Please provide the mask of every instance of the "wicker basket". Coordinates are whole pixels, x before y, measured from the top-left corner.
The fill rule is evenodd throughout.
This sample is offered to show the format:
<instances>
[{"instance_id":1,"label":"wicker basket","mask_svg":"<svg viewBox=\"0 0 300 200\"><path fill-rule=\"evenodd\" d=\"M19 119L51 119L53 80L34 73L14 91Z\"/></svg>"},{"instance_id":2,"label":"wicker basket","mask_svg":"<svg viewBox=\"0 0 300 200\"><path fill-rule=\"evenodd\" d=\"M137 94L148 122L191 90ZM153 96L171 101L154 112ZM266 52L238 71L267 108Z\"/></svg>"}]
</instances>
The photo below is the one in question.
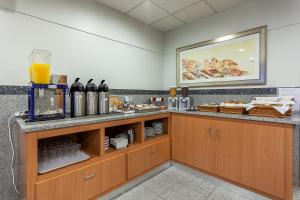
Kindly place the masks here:
<instances>
[{"instance_id":1,"label":"wicker basket","mask_svg":"<svg viewBox=\"0 0 300 200\"><path fill-rule=\"evenodd\" d=\"M198 111L203 112L219 112L220 108L219 106L198 106Z\"/></svg>"},{"instance_id":2,"label":"wicker basket","mask_svg":"<svg viewBox=\"0 0 300 200\"><path fill-rule=\"evenodd\" d=\"M282 118L293 115L292 114L292 108L290 108L287 112L283 114L279 112L271 106L257 106L249 110L249 115L254 116L264 117L281 118Z\"/></svg>"},{"instance_id":3,"label":"wicker basket","mask_svg":"<svg viewBox=\"0 0 300 200\"><path fill-rule=\"evenodd\" d=\"M232 107L228 106L221 106L220 108L220 112L228 114L244 114L248 113L246 112L246 108L244 107L240 107L236 106Z\"/></svg>"}]
</instances>

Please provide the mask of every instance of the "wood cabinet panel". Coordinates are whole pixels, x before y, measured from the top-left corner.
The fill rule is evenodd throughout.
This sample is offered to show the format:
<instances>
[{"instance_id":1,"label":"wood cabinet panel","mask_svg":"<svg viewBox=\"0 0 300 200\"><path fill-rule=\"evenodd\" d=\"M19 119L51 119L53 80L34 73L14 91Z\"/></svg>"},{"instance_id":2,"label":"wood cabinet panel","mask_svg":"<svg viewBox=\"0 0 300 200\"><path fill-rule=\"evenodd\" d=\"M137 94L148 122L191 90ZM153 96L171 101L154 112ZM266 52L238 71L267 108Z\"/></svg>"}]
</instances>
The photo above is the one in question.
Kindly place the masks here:
<instances>
[{"instance_id":1,"label":"wood cabinet panel","mask_svg":"<svg viewBox=\"0 0 300 200\"><path fill-rule=\"evenodd\" d=\"M137 176L158 165L169 160L170 158L170 143L169 139L167 139L147 146L142 148L131 151L127 153L127 173L128 179L130 179Z\"/></svg>"},{"instance_id":2,"label":"wood cabinet panel","mask_svg":"<svg viewBox=\"0 0 300 200\"><path fill-rule=\"evenodd\" d=\"M41 182L37 184L37 200L64 200L68 199L77 200L87 200L93 198L98 195L126 181L126 154L120 155L84 168L71 173L67 174L45 181Z\"/></svg>"},{"instance_id":3,"label":"wood cabinet panel","mask_svg":"<svg viewBox=\"0 0 300 200\"><path fill-rule=\"evenodd\" d=\"M221 120L215 123L216 133L215 174L266 193L271 194L280 198L284 198L285 170L285 136L288 135L290 130L285 127L259 123L261 124L235 121L223 121Z\"/></svg>"},{"instance_id":4,"label":"wood cabinet panel","mask_svg":"<svg viewBox=\"0 0 300 200\"><path fill-rule=\"evenodd\" d=\"M90 199L116 186L126 181L126 155L122 154L99 163L85 169L80 172L80 176L83 182L84 199Z\"/></svg>"},{"instance_id":5,"label":"wood cabinet panel","mask_svg":"<svg viewBox=\"0 0 300 200\"><path fill-rule=\"evenodd\" d=\"M169 160L170 160L170 139L163 141L151 146L150 149L151 149L150 152L147 152L150 154L149 159L150 160L149 163L150 166L148 167L152 168L156 166Z\"/></svg>"},{"instance_id":6,"label":"wood cabinet panel","mask_svg":"<svg viewBox=\"0 0 300 200\"><path fill-rule=\"evenodd\" d=\"M172 159L195 167L212 173L214 166L214 138L212 126L213 126L214 120L207 119L203 118L204 119L193 116L179 115L172 115L172 129L171 133L172 143Z\"/></svg>"},{"instance_id":7,"label":"wood cabinet panel","mask_svg":"<svg viewBox=\"0 0 300 200\"><path fill-rule=\"evenodd\" d=\"M138 175L143 173L150 165L148 157L148 152L150 152L150 148L145 147L131 151L127 153L127 178L130 179Z\"/></svg>"},{"instance_id":8,"label":"wood cabinet panel","mask_svg":"<svg viewBox=\"0 0 300 200\"><path fill-rule=\"evenodd\" d=\"M48 180L49 181L44 181L36 184L36 199L39 200L64 200L68 199L77 200L84 200L83 191L81 187L82 183L81 181L83 179L81 178L79 172L73 172Z\"/></svg>"},{"instance_id":9,"label":"wood cabinet panel","mask_svg":"<svg viewBox=\"0 0 300 200\"><path fill-rule=\"evenodd\" d=\"M223 178L247 187L249 189L269 195L275 199L291 199L292 189L292 148L293 126L289 125L251 121L231 120L219 118L213 119L209 119L205 117L198 117L187 115L182 115L174 114L172 117L172 130L171 134L172 142L172 159L202 170L204 170ZM211 137L208 133L208 128L212 128Z\"/></svg>"}]
</instances>

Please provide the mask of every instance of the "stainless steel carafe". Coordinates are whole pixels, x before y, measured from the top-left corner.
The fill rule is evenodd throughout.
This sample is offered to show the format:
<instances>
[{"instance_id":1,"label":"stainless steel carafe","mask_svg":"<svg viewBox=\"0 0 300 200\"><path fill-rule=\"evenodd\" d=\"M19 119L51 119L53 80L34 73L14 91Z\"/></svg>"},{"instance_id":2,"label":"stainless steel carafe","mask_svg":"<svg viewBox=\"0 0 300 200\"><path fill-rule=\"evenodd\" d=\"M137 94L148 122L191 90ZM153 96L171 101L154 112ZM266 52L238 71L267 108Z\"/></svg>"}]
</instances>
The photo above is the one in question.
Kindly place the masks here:
<instances>
[{"instance_id":1,"label":"stainless steel carafe","mask_svg":"<svg viewBox=\"0 0 300 200\"><path fill-rule=\"evenodd\" d=\"M191 108L191 98L189 96L189 89L188 87L184 87L182 88L181 89L181 97L179 99L179 103L178 103L179 105L178 106L180 110L190 110Z\"/></svg>"},{"instance_id":2,"label":"stainless steel carafe","mask_svg":"<svg viewBox=\"0 0 300 200\"><path fill-rule=\"evenodd\" d=\"M86 85L85 87L86 99L86 114L89 115L97 115L98 111L98 96L97 87L93 82L92 84L93 79L90 79Z\"/></svg>"},{"instance_id":3,"label":"stainless steel carafe","mask_svg":"<svg viewBox=\"0 0 300 200\"><path fill-rule=\"evenodd\" d=\"M85 92L83 84L79 82L79 78L76 78L75 82L72 85L70 89L71 103L71 117L81 117L86 115L86 99Z\"/></svg>"},{"instance_id":4,"label":"stainless steel carafe","mask_svg":"<svg viewBox=\"0 0 300 200\"><path fill-rule=\"evenodd\" d=\"M175 110L179 109L178 108L178 104L179 100L177 97L177 89L176 87L172 87L169 89L169 93L170 97L168 99L168 109Z\"/></svg>"},{"instance_id":5,"label":"stainless steel carafe","mask_svg":"<svg viewBox=\"0 0 300 200\"><path fill-rule=\"evenodd\" d=\"M178 98L176 97L169 97L168 100L168 109L173 110L177 110L178 108Z\"/></svg>"},{"instance_id":6,"label":"stainless steel carafe","mask_svg":"<svg viewBox=\"0 0 300 200\"><path fill-rule=\"evenodd\" d=\"M99 103L98 106L99 114L108 114L109 112L109 89L107 85L107 84L103 83L106 81L104 80L102 80L98 88L98 93L99 97L98 102Z\"/></svg>"},{"instance_id":7,"label":"stainless steel carafe","mask_svg":"<svg viewBox=\"0 0 300 200\"><path fill-rule=\"evenodd\" d=\"M179 100L179 106L178 104L179 110L190 110L191 108L191 101L190 97L180 97Z\"/></svg>"}]
</instances>

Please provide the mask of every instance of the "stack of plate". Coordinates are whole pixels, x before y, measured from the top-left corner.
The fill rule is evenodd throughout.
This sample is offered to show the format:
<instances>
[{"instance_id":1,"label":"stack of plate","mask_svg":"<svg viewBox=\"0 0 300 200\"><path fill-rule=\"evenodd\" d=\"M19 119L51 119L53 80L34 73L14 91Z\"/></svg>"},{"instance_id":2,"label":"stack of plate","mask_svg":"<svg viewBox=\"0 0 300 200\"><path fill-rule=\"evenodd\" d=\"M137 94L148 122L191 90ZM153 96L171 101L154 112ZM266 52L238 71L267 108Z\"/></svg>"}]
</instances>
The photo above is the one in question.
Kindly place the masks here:
<instances>
[{"instance_id":1,"label":"stack of plate","mask_svg":"<svg viewBox=\"0 0 300 200\"><path fill-rule=\"evenodd\" d=\"M105 142L104 147L105 145L105 151L109 149L109 137L107 136L105 136Z\"/></svg>"}]
</instances>

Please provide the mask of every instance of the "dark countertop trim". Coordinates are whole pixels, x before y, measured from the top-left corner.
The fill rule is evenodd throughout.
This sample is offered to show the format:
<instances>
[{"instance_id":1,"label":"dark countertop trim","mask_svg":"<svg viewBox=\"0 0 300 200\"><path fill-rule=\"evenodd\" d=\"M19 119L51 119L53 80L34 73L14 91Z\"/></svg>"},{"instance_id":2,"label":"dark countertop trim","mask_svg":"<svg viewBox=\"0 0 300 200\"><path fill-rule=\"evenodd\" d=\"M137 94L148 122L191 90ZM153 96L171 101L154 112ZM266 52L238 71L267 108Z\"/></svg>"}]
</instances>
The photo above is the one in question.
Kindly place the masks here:
<instances>
[{"instance_id":1,"label":"dark countertop trim","mask_svg":"<svg viewBox=\"0 0 300 200\"><path fill-rule=\"evenodd\" d=\"M21 132L28 133L32 132L49 130L54 129L83 125L112 121L134 118L166 113L175 113L184 114L213 117L233 119L244 120L257 121L275 123L287 124L296 125L300 125L300 116L299 114L291 116L292 117L282 118L257 117L246 115L239 115L219 113L195 112L186 111L170 110L166 110L164 111L160 111L144 113L124 114L112 114L105 116L82 117L78 118L65 118L67 119L49 121L39 122L27 123L23 120L19 118L17 120L21 130Z\"/></svg>"}]
</instances>

